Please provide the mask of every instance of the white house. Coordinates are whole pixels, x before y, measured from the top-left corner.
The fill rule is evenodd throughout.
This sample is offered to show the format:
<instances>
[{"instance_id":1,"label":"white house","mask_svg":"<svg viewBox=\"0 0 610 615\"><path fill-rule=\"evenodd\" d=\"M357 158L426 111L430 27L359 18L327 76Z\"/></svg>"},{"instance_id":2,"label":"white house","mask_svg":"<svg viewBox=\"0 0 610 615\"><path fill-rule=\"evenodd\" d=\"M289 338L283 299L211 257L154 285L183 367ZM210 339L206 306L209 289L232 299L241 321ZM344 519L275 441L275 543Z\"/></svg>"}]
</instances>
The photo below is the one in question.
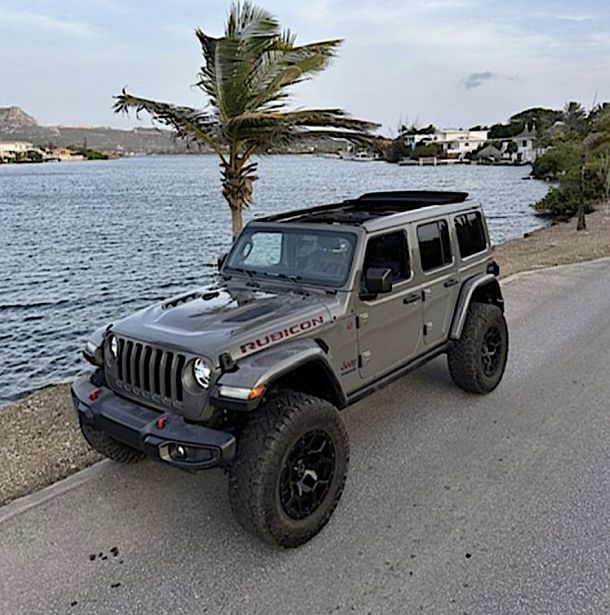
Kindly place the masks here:
<instances>
[{"instance_id":1,"label":"white house","mask_svg":"<svg viewBox=\"0 0 610 615\"><path fill-rule=\"evenodd\" d=\"M20 141L12 142L4 141L0 141L0 159L11 159L15 158L19 154L24 154L28 151L34 149L33 144L28 142Z\"/></svg>"},{"instance_id":2,"label":"white house","mask_svg":"<svg viewBox=\"0 0 610 615\"><path fill-rule=\"evenodd\" d=\"M404 135L406 145L412 148L419 144L424 144L439 143L448 157L455 158L462 158L465 154L476 150L487 141L488 134L487 130L438 129L437 129L433 133L427 134L417 134L409 133Z\"/></svg>"},{"instance_id":3,"label":"white house","mask_svg":"<svg viewBox=\"0 0 610 615\"><path fill-rule=\"evenodd\" d=\"M533 163L539 155L543 153L545 149L536 147L536 132L526 127L521 133L511 138L511 141L517 145L517 151L513 158L517 161L515 162L526 163Z\"/></svg>"}]
</instances>

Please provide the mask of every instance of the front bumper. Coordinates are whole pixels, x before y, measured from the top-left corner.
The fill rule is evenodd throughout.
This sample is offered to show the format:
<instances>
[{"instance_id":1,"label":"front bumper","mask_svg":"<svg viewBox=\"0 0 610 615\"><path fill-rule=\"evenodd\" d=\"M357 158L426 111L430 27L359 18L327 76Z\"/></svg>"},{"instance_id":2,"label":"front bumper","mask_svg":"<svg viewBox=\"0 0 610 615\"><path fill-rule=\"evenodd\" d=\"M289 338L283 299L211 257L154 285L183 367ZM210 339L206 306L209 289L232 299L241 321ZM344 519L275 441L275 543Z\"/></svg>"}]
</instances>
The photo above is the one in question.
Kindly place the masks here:
<instances>
[{"instance_id":1,"label":"front bumper","mask_svg":"<svg viewBox=\"0 0 610 615\"><path fill-rule=\"evenodd\" d=\"M186 470L199 470L224 465L234 457L236 446L235 436L229 433L186 422L182 417L174 414L164 414L139 405L115 395L108 387L95 387L87 377L74 382L72 386L72 397L75 410L80 421L97 430L104 432L115 439L143 452L150 457ZM180 450L184 451L186 455L178 454Z\"/></svg>"}]
</instances>

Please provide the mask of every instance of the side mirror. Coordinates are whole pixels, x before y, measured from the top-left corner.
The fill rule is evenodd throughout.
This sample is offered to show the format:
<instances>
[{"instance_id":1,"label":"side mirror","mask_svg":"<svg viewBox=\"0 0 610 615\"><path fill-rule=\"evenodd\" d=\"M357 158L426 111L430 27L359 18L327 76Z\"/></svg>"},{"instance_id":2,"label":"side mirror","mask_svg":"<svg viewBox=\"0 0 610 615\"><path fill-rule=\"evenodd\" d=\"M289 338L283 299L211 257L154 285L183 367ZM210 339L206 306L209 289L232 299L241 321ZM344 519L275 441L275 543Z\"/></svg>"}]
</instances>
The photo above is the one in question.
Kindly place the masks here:
<instances>
[{"instance_id":1,"label":"side mirror","mask_svg":"<svg viewBox=\"0 0 610 615\"><path fill-rule=\"evenodd\" d=\"M372 294L382 294L391 292L392 288L392 270L389 268L369 268L366 272L364 281L365 283L367 293Z\"/></svg>"},{"instance_id":2,"label":"side mirror","mask_svg":"<svg viewBox=\"0 0 610 615\"><path fill-rule=\"evenodd\" d=\"M221 270L224 263L227 257L228 253L223 253L225 254L220 255L217 260L217 267L219 271Z\"/></svg>"}]
</instances>

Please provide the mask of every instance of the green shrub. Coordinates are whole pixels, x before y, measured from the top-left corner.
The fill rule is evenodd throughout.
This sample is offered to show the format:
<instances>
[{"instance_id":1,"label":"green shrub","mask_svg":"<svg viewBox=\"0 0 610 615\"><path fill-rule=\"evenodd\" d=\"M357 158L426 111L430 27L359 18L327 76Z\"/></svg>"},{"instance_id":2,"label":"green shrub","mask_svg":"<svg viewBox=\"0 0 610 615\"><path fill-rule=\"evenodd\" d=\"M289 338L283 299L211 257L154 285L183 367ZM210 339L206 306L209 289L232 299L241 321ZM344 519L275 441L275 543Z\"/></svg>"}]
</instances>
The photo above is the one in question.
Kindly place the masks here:
<instances>
[{"instance_id":1,"label":"green shrub","mask_svg":"<svg viewBox=\"0 0 610 615\"><path fill-rule=\"evenodd\" d=\"M532 176L537 179L557 179L571 168L578 167L581 147L580 143L575 140L571 140L548 149L543 155L538 157L534 162L532 168Z\"/></svg>"},{"instance_id":2,"label":"green shrub","mask_svg":"<svg viewBox=\"0 0 610 615\"><path fill-rule=\"evenodd\" d=\"M444 150L442 145L438 143L421 144L420 142L413 150L410 155L411 158L416 159L430 157L438 157L436 158L444 157Z\"/></svg>"},{"instance_id":3,"label":"green shrub","mask_svg":"<svg viewBox=\"0 0 610 615\"><path fill-rule=\"evenodd\" d=\"M395 139L384 149L383 154L384 160L388 162L395 163L399 162L400 160L409 156L411 151L409 147L407 147L402 136L400 136Z\"/></svg>"},{"instance_id":4,"label":"green shrub","mask_svg":"<svg viewBox=\"0 0 610 615\"><path fill-rule=\"evenodd\" d=\"M553 188L539 201L534 205L534 209L542 213L546 213L556 216L572 216L576 214L580 200L580 172L578 168L572 168L562 177L558 186ZM603 199L604 187L600 175L595 168L586 168L584 180L584 197L587 214L593 210L593 205Z\"/></svg>"}]
</instances>

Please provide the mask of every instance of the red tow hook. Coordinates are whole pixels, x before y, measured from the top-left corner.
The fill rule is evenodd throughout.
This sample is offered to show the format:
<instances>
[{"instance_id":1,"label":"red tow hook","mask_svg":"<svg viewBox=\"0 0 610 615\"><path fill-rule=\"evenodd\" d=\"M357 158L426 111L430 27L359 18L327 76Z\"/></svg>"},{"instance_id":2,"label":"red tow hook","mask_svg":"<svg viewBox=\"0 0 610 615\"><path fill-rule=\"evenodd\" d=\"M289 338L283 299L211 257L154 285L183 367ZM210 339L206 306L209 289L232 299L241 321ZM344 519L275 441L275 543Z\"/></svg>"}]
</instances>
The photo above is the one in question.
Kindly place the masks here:
<instances>
[{"instance_id":1,"label":"red tow hook","mask_svg":"<svg viewBox=\"0 0 610 615\"><path fill-rule=\"evenodd\" d=\"M161 430L165 428L167 421L167 416L160 416L156 421L156 425L157 429Z\"/></svg>"},{"instance_id":2,"label":"red tow hook","mask_svg":"<svg viewBox=\"0 0 610 615\"><path fill-rule=\"evenodd\" d=\"M89 400L94 401L98 398L101 392L102 391L98 388L95 388L88 394Z\"/></svg>"}]
</instances>

